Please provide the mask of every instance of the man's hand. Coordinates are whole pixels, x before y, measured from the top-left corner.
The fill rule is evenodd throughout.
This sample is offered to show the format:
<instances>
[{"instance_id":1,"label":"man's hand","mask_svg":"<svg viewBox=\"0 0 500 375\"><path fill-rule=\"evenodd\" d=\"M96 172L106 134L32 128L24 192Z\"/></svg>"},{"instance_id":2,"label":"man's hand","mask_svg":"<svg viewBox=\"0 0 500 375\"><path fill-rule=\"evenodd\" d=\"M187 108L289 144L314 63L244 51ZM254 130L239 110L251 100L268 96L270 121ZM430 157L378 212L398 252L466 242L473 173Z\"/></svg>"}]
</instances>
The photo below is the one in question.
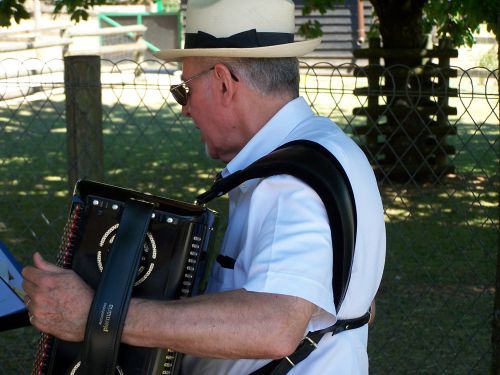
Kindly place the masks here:
<instances>
[{"instance_id":1,"label":"man's hand","mask_svg":"<svg viewBox=\"0 0 500 375\"><path fill-rule=\"evenodd\" d=\"M83 341L87 318L94 292L74 271L61 268L44 260L38 252L33 255L34 266L28 266L23 269L22 274L24 278L23 287L26 293L25 302L29 311L30 321L38 330L68 341Z\"/></svg>"}]
</instances>

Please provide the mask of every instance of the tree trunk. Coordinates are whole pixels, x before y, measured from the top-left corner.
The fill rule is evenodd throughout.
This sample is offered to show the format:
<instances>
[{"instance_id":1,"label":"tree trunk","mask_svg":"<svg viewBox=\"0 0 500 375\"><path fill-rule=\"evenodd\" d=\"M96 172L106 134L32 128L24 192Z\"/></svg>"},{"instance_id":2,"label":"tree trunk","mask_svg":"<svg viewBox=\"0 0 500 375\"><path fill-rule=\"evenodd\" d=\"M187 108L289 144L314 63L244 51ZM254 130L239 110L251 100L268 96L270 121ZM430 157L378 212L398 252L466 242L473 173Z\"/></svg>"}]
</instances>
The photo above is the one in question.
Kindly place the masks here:
<instances>
[{"instance_id":1,"label":"tree trunk","mask_svg":"<svg viewBox=\"0 0 500 375\"><path fill-rule=\"evenodd\" d=\"M382 48L387 51L384 55L384 71L385 107L382 117L378 121L379 130L384 139L377 142L377 148L371 151L381 162L384 177L403 182L414 179L424 182L437 180L450 170L447 155L448 151L445 137L434 133L434 129L438 129L442 125L446 126L446 118L442 121L436 121L431 115L439 115L440 104L432 101L430 93L433 88L430 76L422 69L413 69L423 65L422 52L427 46L427 38L423 26L423 8L428 0L370 0L379 19ZM446 99L437 99L445 103Z\"/></svg>"},{"instance_id":2,"label":"tree trunk","mask_svg":"<svg viewBox=\"0 0 500 375\"><path fill-rule=\"evenodd\" d=\"M427 0L370 0L380 21L380 31L383 43L383 47L387 49L417 49L424 48L426 43L422 22L423 14L423 8ZM413 67L421 64L421 58L416 58L404 59L386 58L385 61L386 66L397 64L401 64Z\"/></svg>"}]
</instances>

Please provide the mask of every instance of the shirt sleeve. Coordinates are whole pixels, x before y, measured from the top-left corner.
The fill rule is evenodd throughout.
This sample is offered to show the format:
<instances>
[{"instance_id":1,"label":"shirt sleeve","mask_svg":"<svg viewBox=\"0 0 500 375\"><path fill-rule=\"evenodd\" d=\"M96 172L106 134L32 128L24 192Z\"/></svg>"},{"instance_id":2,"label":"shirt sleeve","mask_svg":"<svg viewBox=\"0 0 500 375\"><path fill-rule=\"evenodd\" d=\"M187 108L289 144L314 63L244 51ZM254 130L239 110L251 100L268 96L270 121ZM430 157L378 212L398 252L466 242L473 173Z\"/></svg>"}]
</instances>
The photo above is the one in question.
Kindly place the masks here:
<instances>
[{"instance_id":1,"label":"shirt sleeve","mask_svg":"<svg viewBox=\"0 0 500 375\"><path fill-rule=\"evenodd\" d=\"M321 309L312 323L321 326L335 323L335 311L333 299L332 280L333 259L331 233L326 210L320 198L313 189L294 177L286 175L281 175L263 179L255 189L250 200L247 241L252 241L247 248L251 250L238 259L239 266L244 267L247 278L244 288L250 291L264 292L296 296L309 301Z\"/></svg>"}]
</instances>

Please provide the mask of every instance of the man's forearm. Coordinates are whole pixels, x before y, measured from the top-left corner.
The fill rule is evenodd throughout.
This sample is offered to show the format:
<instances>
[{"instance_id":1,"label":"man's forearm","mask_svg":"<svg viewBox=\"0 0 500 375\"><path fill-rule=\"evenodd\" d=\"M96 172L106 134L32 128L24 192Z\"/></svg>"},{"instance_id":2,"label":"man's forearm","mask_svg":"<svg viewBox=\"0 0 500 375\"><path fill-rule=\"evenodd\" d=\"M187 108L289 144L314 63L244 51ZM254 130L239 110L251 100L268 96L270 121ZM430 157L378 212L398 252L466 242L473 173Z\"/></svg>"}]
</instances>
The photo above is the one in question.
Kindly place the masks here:
<instances>
[{"instance_id":1,"label":"man's forearm","mask_svg":"<svg viewBox=\"0 0 500 375\"><path fill-rule=\"evenodd\" d=\"M131 345L169 348L176 351L204 357L221 358L279 358L293 351L302 338L315 306L307 301L295 297L273 294L248 292L244 290L237 290L228 292L199 296L183 300L166 302L134 299L131 302L125 325L122 340Z\"/></svg>"}]
</instances>

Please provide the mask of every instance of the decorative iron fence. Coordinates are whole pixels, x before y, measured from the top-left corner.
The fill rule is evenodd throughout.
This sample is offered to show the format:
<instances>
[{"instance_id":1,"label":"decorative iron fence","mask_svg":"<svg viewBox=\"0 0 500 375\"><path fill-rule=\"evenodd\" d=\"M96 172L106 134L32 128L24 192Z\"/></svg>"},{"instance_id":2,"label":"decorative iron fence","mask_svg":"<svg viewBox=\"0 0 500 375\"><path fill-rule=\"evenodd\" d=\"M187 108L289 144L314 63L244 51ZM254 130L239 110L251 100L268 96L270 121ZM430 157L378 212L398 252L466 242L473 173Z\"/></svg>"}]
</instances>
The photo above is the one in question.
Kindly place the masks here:
<instances>
[{"instance_id":1,"label":"decorative iron fence","mask_svg":"<svg viewBox=\"0 0 500 375\"><path fill-rule=\"evenodd\" d=\"M370 330L369 352L372 374L483 374L488 372L492 357L491 340L498 244L499 140L499 72L478 68L465 71L456 66L457 76L449 78L449 86L456 95L449 95L446 108L440 107L439 76L430 77L420 90L391 93L391 71L382 68L379 88L368 87L367 71L352 65L335 66L326 63L302 67L301 91L317 113L331 118L364 147L377 172L384 203L388 240L386 268L377 300L377 318ZM31 263L30 255L36 250L54 261L70 201L72 172L91 173L102 170L98 178L106 182L189 201L210 184L213 174L221 165L206 158L195 127L169 95L168 86L180 78L169 66L154 61L113 63L102 59L99 73L101 90L83 80L66 82L66 94L76 89L88 92L66 100L64 61L0 60L0 239L23 264ZM0 375L29 374L38 335L32 327L0 333ZM70 112L90 126L100 126L100 146L85 146L82 139L95 142L95 133L75 139L70 135ZM101 112L75 112L75 108L94 98L100 91L102 98ZM372 112L367 104L370 97L377 97L378 112ZM224 215L226 202L222 199L213 207ZM435 168L436 158L441 158L447 168ZM395 169L404 172L397 178L390 174ZM391 97L398 100L398 108L391 107ZM421 179L421 169L426 169L427 177ZM406 112L393 115L406 105ZM393 119L404 119L395 125Z\"/></svg>"}]
</instances>

